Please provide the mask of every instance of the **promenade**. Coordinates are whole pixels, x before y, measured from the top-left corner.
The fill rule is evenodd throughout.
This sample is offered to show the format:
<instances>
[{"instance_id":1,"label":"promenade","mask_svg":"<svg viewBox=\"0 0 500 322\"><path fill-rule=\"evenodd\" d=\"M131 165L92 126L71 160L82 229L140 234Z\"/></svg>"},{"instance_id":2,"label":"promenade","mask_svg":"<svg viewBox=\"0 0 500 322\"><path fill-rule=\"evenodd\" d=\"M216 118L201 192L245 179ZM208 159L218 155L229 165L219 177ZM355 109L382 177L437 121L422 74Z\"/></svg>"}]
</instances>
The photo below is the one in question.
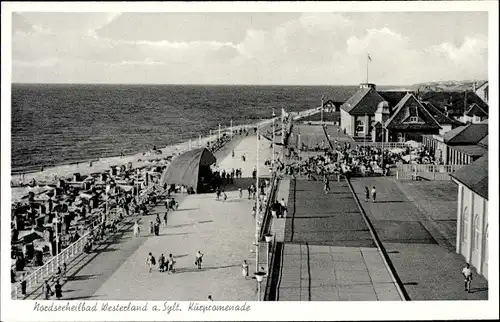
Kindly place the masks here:
<instances>
[{"instance_id":1,"label":"promenade","mask_svg":"<svg viewBox=\"0 0 500 322\"><path fill-rule=\"evenodd\" d=\"M375 177L371 178L355 178L351 179L353 187L366 213L370 219L394 266L411 300L488 300L488 282L481 276L474 273L471 293L464 292L461 271L465 264L463 257L456 253L454 249L456 235L449 233L452 221L456 219L456 203L450 202L451 194L457 194L449 186L453 182L443 183L435 183L435 189L430 189L432 182L421 184L424 188L419 189L414 185L388 177ZM364 186L371 187L375 186L377 190L377 203L367 202L364 199Z\"/></svg>"},{"instance_id":2,"label":"promenade","mask_svg":"<svg viewBox=\"0 0 500 322\"><path fill-rule=\"evenodd\" d=\"M401 299L394 281L373 241L367 226L346 182L332 182L330 194L323 193L323 183L319 181L310 181L303 179L291 180L288 202L288 214L285 225L285 238L281 270L277 288L277 301L367 301L386 300L397 301Z\"/></svg>"},{"instance_id":3,"label":"promenade","mask_svg":"<svg viewBox=\"0 0 500 322\"><path fill-rule=\"evenodd\" d=\"M114 300L205 300L211 294L214 300L240 300L251 301L256 299L256 280L252 278L255 267L255 218L250 214L254 200L247 200L246 192L240 200L238 191L226 191L228 197L226 201L217 201L214 194L182 195L175 198L180 202L178 210L168 214L168 226L161 225L159 236L150 236L148 231L149 221L154 221L157 213L163 218L164 206L160 204L154 207L149 216L140 217L141 229L140 237L133 237L131 222L139 217L127 218L128 223L121 229L116 236L97 248L94 253L83 255L76 262L69 265L68 280L63 283L63 299ZM243 177L250 175L256 160L256 136L247 136L232 142L216 153L221 169L243 168ZM171 274L159 272L157 267L149 274L146 259L149 252L153 253L157 260L163 252L165 257L172 254L176 262L176 272ZM260 169L264 172L264 160L271 157L268 140L261 140ZM194 263L195 255L198 250L205 254L202 269L198 270ZM246 280L241 273L241 265L243 260L248 260L250 277ZM42 299L41 291L32 295L28 299ZM242 161L238 153L245 153L247 157L246 161ZM235 150L235 158L231 157L231 149Z\"/></svg>"}]
</instances>

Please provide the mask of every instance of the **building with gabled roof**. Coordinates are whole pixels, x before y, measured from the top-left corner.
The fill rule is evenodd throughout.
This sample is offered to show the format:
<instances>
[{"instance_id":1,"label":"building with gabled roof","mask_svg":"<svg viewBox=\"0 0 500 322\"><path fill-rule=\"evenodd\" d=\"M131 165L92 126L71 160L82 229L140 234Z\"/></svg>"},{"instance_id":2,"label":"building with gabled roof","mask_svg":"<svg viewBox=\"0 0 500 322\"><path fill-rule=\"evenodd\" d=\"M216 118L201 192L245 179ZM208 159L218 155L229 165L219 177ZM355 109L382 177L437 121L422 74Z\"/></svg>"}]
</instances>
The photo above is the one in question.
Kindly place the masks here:
<instances>
[{"instance_id":1,"label":"building with gabled roof","mask_svg":"<svg viewBox=\"0 0 500 322\"><path fill-rule=\"evenodd\" d=\"M360 87L357 92L346 101L341 107L341 127L347 134L355 138L358 137L364 137L362 138L370 137L372 129L372 122L379 103L385 101L383 97L377 92L374 84L360 84Z\"/></svg>"},{"instance_id":2,"label":"building with gabled roof","mask_svg":"<svg viewBox=\"0 0 500 322\"><path fill-rule=\"evenodd\" d=\"M489 98L489 83L490 82L486 81L481 83L475 82L473 84L473 92L479 97L487 104L488 104Z\"/></svg>"},{"instance_id":3,"label":"building with gabled roof","mask_svg":"<svg viewBox=\"0 0 500 322\"><path fill-rule=\"evenodd\" d=\"M464 256L466 261L476 268L477 273L482 275L488 280L488 230L488 156L487 152L483 157L451 174L452 179L458 186L457 228L456 252Z\"/></svg>"},{"instance_id":4,"label":"building with gabled roof","mask_svg":"<svg viewBox=\"0 0 500 322\"><path fill-rule=\"evenodd\" d=\"M487 153L488 124L480 123L476 124L470 123L456 128L442 135L424 136L423 142L435 156L436 160L440 160L440 163L452 165L466 165L471 163Z\"/></svg>"}]
</instances>

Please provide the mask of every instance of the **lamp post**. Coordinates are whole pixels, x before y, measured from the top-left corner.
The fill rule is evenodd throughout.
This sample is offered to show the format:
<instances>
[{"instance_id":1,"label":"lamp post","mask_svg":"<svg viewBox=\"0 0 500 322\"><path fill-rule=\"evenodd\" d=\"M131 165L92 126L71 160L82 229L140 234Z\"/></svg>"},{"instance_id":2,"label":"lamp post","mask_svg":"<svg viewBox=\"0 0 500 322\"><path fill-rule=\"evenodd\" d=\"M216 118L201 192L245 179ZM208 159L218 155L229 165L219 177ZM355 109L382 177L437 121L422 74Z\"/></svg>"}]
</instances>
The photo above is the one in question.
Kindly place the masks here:
<instances>
[{"instance_id":1,"label":"lamp post","mask_svg":"<svg viewBox=\"0 0 500 322\"><path fill-rule=\"evenodd\" d=\"M258 285L257 296L257 301L261 301L261 284L266 274L265 272L259 271L257 270L254 274L257 280Z\"/></svg>"},{"instance_id":2,"label":"lamp post","mask_svg":"<svg viewBox=\"0 0 500 322\"><path fill-rule=\"evenodd\" d=\"M260 213L259 208L260 202L259 179L259 144L259 126L257 126L257 138L256 143L257 141L256 148L257 150L256 153L256 197L257 195L256 202L256 211L255 220L256 230L255 234L256 258L256 272L260 271L259 270L259 235L259 221Z\"/></svg>"},{"instance_id":3,"label":"lamp post","mask_svg":"<svg viewBox=\"0 0 500 322\"><path fill-rule=\"evenodd\" d=\"M302 134L298 133L298 141L299 157L299 177L301 174L301 162L300 164L301 160L301 135Z\"/></svg>"},{"instance_id":4,"label":"lamp post","mask_svg":"<svg viewBox=\"0 0 500 322\"><path fill-rule=\"evenodd\" d=\"M218 138L220 141L221 137L221 125L219 122L218 129Z\"/></svg>"},{"instance_id":5,"label":"lamp post","mask_svg":"<svg viewBox=\"0 0 500 322\"><path fill-rule=\"evenodd\" d=\"M233 122L231 118L230 123L230 132L231 130L230 136L232 140L233 137L233 123L232 125Z\"/></svg>"},{"instance_id":6,"label":"lamp post","mask_svg":"<svg viewBox=\"0 0 500 322\"><path fill-rule=\"evenodd\" d=\"M321 125L323 125L323 117L324 101L324 97L322 94L321 101Z\"/></svg>"},{"instance_id":7,"label":"lamp post","mask_svg":"<svg viewBox=\"0 0 500 322\"><path fill-rule=\"evenodd\" d=\"M273 108L272 115L273 119L272 120L272 129L273 133L272 138L272 168L274 172L275 162L275 113Z\"/></svg>"},{"instance_id":8,"label":"lamp post","mask_svg":"<svg viewBox=\"0 0 500 322\"><path fill-rule=\"evenodd\" d=\"M201 149L202 143L201 134L199 134L199 146Z\"/></svg>"}]
</instances>

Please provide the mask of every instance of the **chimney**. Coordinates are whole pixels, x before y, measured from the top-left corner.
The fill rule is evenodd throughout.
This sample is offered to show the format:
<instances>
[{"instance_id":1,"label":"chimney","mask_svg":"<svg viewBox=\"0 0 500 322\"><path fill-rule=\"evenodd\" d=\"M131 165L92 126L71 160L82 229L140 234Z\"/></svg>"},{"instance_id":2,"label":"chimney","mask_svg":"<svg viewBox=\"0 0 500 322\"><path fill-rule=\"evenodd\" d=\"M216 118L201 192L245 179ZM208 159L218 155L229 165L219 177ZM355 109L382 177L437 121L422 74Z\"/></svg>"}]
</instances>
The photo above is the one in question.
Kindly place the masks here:
<instances>
[{"instance_id":1,"label":"chimney","mask_svg":"<svg viewBox=\"0 0 500 322\"><path fill-rule=\"evenodd\" d=\"M475 81L473 81L472 85L472 89L474 93L476 92L477 88L477 82Z\"/></svg>"}]
</instances>

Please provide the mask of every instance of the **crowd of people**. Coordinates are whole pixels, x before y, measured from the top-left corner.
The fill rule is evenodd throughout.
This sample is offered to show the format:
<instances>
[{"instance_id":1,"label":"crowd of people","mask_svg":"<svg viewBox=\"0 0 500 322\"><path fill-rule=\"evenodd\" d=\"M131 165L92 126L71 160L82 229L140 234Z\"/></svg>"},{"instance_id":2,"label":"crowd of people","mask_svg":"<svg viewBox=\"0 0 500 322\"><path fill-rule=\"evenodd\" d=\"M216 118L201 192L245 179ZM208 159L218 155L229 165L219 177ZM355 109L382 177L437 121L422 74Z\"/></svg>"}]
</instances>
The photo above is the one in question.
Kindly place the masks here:
<instances>
[{"instance_id":1,"label":"crowd of people","mask_svg":"<svg viewBox=\"0 0 500 322\"><path fill-rule=\"evenodd\" d=\"M405 164L411 163L418 164L439 164L439 160L436 160L427 147L419 144L414 146L407 146L404 148L382 149L377 147L367 146L360 144L353 144L346 142L339 144L335 141L333 145L335 149L320 149L324 153L314 155L302 160L297 152L292 150L289 154L290 158L295 161L286 166L284 170L284 174L300 174L316 180L326 175L336 175L341 174L349 176L361 176L388 175L391 167L396 167L398 163Z\"/></svg>"}]
</instances>

